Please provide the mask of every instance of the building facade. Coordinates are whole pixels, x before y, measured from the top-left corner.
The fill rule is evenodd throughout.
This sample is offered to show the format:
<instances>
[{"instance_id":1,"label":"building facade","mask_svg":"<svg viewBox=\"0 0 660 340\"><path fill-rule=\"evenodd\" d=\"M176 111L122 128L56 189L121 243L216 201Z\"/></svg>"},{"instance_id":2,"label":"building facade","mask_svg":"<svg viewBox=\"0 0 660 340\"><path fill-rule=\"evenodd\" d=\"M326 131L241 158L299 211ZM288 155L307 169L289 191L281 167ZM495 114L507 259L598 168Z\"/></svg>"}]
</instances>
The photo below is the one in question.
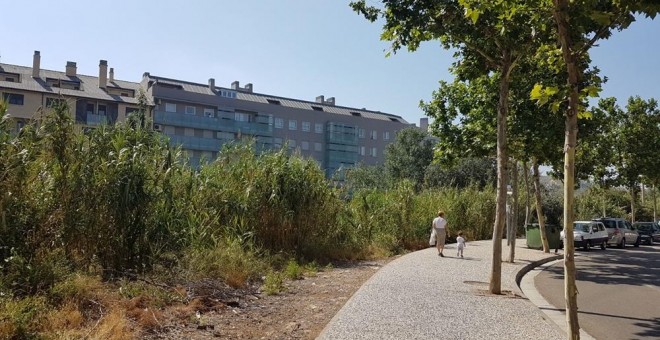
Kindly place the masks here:
<instances>
[{"instance_id":1,"label":"building facade","mask_svg":"<svg viewBox=\"0 0 660 340\"><path fill-rule=\"evenodd\" d=\"M142 88L152 106L150 111L154 129L168 137L172 145L182 146L194 167L204 160L210 161L216 158L223 145L241 139L250 138L255 141L257 150L277 149L285 145L300 152L302 156L314 158L325 170L327 176L332 176L337 170L361 164L370 165L383 164L386 145L394 141L396 132L411 125L399 116L369 110L338 106L333 98L317 97L313 102L253 92L253 84L242 86L236 81L227 87L216 86L214 78L203 84L155 76L145 72L140 83L115 80L112 67L108 76L107 61L100 60L98 77L76 74L76 63L68 62L64 73L40 69L40 53L35 51L32 68L0 63L0 92L9 102L9 114L15 119L18 129L41 108L47 107L57 100L65 99L69 102L78 124L90 127L101 124L113 124L124 119L126 115L138 108L137 92Z\"/></svg>"},{"instance_id":2,"label":"building facade","mask_svg":"<svg viewBox=\"0 0 660 340\"><path fill-rule=\"evenodd\" d=\"M42 108L46 108L62 100L67 101L77 124L84 126L91 127L103 124L113 124L124 119L126 115L138 109L138 101L136 97L140 84L133 82L114 80L114 70L110 67L109 78L107 61L100 60L98 77L78 74L76 62L67 61L64 72L41 69L40 64L41 56L39 51L35 51L33 58L33 67L4 64L0 64L0 94L8 103L8 114L13 118L16 130L20 130L26 123L40 113Z\"/></svg>"}]
</instances>

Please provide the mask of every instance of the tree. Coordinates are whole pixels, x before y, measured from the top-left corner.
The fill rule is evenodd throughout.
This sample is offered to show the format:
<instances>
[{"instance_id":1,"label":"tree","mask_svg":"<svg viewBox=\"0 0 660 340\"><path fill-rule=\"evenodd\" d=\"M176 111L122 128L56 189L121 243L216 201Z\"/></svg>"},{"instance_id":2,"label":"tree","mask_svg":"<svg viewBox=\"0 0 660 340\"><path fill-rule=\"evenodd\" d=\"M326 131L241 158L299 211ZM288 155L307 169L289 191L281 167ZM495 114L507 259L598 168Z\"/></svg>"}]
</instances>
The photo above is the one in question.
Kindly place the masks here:
<instances>
[{"instance_id":1,"label":"tree","mask_svg":"<svg viewBox=\"0 0 660 340\"><path fill-rule=\"evenodd\" d=\"M422 188L426 169L433 159L433 141L429 139L427 133L417 128L406 128L398 132L394 142L388 145L385 151L385 167L386 171L391 178L395 180L410 179L415 185L416 191Z\"/></svg>"},{"instance_id":2,"label":"tree","mask_svg":"<svg viewBox=\"0 0 660 340\"><path fill-rule=\"evenodd\" d=\"M578 122L578 117L586 115L580 99L581 90L586 90L582 93L591 94L598 88L580 88L580 81L584 74L580 61L587 56L589 49L599 40L611 36L613 30L621 30L626 28L635 20L634 13L645 13L653 18L660 9L660 5L654 0L613 0L609 1L591 0L574 1L564 0L552 0L552 14L556 24L557 37L561 48L562 61L566 65L567 75L567 90L562 94L563 98L568 98L568 108L566 112L564 152L564 215L565 243L564 266L567 321L569 328L568 339L579 339L579 326L577 316L577 289L575 285L575 270L573 236L573 223L575 152L577 142Z\"/></svg>"}]
</instances>

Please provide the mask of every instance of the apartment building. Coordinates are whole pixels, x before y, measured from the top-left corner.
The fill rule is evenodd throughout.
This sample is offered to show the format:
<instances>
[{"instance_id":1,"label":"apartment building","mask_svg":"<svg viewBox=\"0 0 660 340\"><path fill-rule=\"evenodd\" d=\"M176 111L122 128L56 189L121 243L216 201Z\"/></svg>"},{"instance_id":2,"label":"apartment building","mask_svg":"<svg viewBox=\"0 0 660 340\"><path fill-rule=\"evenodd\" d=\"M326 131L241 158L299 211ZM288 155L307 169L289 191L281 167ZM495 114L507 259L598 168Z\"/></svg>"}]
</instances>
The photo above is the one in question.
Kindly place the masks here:
<instances>
[{"instance_id":1,"label":"apartment building","mask_svg":"<svg viewBox=\"0 0 660 340\"><path fill-rule=\"evenodd\" d=\"M139 87L139 83L115 80L113 67L108 70L107 60L100 60L98 77L78 74L76 62L67 61L64 71L45 70L40 68L41 56L39 51L35 51L33 57L33 67L27 67L0 63L0 94L8 103L8 113L13 119L16 131L20 130L25 124L41 111L40 109L49 107L62 100L67 101L70 107L76 123L82 126L93 127L102 124L113 124L124 119L127 114L138 109L138 102L136 97Z\"/></svg>"},{"instance_id":2,"label":"apartment building","mask_svg":"<svg viewBox=\"0 0 660 340\"><path fill-rule=\"evenodd\" d=\"M157 76L145 72L141 85L154 103L154 128L169 136L172 143L181 145L183 149L188 150L193 164L203 159L213 160L223 144L242 138L253 138L256 142L257 149L273 149L287 144L289 148L299 150L302 156L314 158L326 171L326 176L331 176L336 170L359 164L374 165L383 163L385 147L393 141L396 132L411 125L399 116L375 111L339 106L333 97L318 96L313 102L257 93L251 83L241 86L237 80L228 87L217 86L213 78L209 79L207 85Z\"/></svg>"},{"instance_id":3,"label":"apartment building","mask_svg":"<svg viewBox=\"0 0 660 340\"><path fill-rule=\"evenodd\" d=\"M393 141L397 132L411 125L399 116L376 111L338 106L334 97L319 96L309 101L282 97L254 92L252 83L241 86L237 80L227 87L217 86L213 77L205 84L167 78L144 73L140 83L116 80L113 68L108 69L108 62L100 59L98 76L78 75L76 62L67 62L63 72L40 69L40 52L35 50L32 68L18 65L0 64L0 93L9 103L8 113L14 120L17 132L42 109L60 100L68 101L76 123L89 128L103 124L112 124L124 120L127 115L138 109L137 95L142 88L151 104L149 114L153 120L153 127L168 137L172 145L181 145L194 167L204 160L214 160L224 144L251 137L256 143L257 150L277 149L285 145L300 152L303 156L315 159L326 171L326 176L332 176L338 169L351 167L357 164L374 165L383 163L385 147Z\"/></svg>"}]
</instances>

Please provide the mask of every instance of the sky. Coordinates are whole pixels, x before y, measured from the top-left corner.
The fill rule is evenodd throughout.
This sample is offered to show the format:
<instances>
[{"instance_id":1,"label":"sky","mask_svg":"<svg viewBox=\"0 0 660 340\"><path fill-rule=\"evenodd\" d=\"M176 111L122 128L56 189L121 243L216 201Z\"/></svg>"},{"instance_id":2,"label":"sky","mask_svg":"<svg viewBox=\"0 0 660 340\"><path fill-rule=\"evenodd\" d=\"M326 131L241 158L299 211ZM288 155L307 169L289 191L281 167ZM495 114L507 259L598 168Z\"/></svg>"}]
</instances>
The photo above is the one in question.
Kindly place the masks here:
<instances>
[{"instance_id":1,"label":"sky","mask_svg":"<svg viewBox=\"0 0 660 340\"><path fill-rule=\"evenodd\" d=\"M0 62L31 67L33 51L41 51L41 68L64 71L67 60L77 62L79 74L98 75L99 60L104 58L115 71L115 79L139 82L143 73L206 84L209 78L216 78L216 85L228 87L234 81L253 84L255 92L312 101L319 95L336 98L337 105L381 111L401 116L409 122L418 124L424 114L419 108L420 100L429 101L440 80L452 80L448 70L453 60L452 53L441 48L437 42L425 42L414 54L404 50L386 59L385 52L390 46L379 39L383 23L370 23L349 8L349 0L196 0L191 1L155 0L94 0L34 0L28 1L0 0L3 13L0 23ZM593 61L609 79L600 96L616 96L623 105L629 96L654 97L660 99L660 22L643 19L599 45L592 53Z\"/></svg>"}]
</instances>

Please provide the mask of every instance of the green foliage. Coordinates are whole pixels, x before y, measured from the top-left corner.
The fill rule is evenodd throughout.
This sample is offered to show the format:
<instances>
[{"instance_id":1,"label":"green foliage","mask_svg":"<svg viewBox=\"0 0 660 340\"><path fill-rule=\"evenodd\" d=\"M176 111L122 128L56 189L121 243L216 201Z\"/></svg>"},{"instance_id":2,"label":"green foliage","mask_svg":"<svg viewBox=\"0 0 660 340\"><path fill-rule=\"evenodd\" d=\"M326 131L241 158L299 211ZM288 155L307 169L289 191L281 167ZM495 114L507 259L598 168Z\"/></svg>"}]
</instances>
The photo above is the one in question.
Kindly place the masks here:
<instances>
[{"instance_id":1,"label":"green foliage","mask_svg":"<svg viewBox=\"0 0 660 340\"><path fill-rule=\"evenodd\" d=\"M276 295L285 291L286 289L284 282L284 278L282 274L274 271L270 271L265 277L263 286L262 287L263 292L267 295Z\"/></svg>"},{"instance_id":2,"label":"green foliage","mask_svg":"<svg viewBox=\"0 0 660 340\"><path fill-rule=\"evenodd\" d=\"M456 165L452 167L448 167L435 163L430 165L427 169L425 177L425 187L430 188L449 187L464 188L473 185L480 189L490 186L495 186L497 177L495 160L491 158L465 158L458 161Z\"/></svg>"},{"instance_id":3,"label":"green foliage","mask_svg":"<svg viewBox=\"0 0 660 340\"><path fill-rule=\"evenodd\" d=\"M426 169L433 159L433 141L429 139L427 133L417 128L407 128L398 132L394 142L388 145L385 152L385 168L389 176L395 181L407 179L413 182L418 191L423 184Z\"/></svg>"},{"instance_id":4,"label":"green foliage","mask_svg":"<svg viewBox=\"0 0 660 340\"><path fill-rule=\"evenodd\" d=\"M284 273L285 277L291 280L295 280L302 279L303 277L303 268L294 260L290 260L287 264L285 270L284 268Z\"/></svg>"},{"instance_id":5,"label":"green foliage","mask_svg":"<svg viewBox=\"0 0 660 340\"><path fill-rule=\"evenodd\" d=\"M44 296L35 296L21 299L9 299L5 297L0 297L0 338L5 339L38 339L38 327L40 320L47 312L47 304Z\"/></svg>"}]
</instances>

